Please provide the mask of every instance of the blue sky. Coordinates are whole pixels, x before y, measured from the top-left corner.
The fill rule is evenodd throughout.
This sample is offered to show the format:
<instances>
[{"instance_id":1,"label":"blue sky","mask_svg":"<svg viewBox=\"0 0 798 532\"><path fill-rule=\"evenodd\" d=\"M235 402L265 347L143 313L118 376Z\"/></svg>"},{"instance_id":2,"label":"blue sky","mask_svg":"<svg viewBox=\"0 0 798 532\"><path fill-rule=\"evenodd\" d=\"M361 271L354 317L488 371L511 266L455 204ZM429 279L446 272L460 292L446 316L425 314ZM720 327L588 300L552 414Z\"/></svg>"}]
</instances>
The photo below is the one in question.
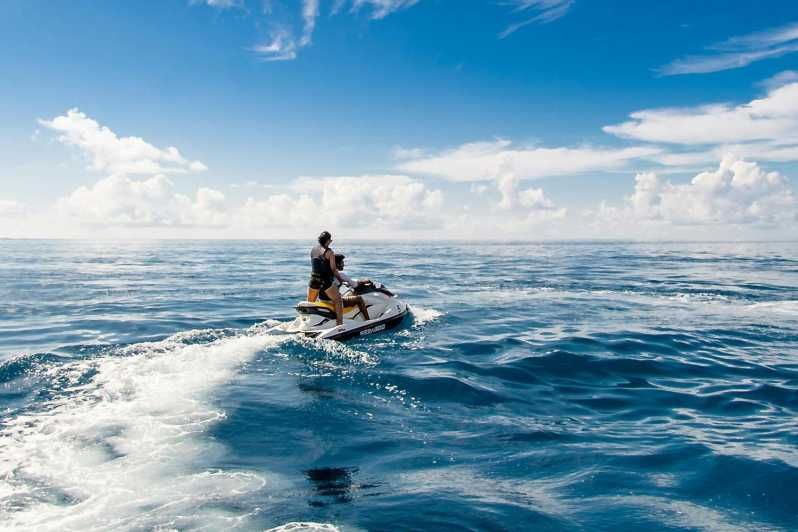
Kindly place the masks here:
<instances>
[{"instance_id":1,"label":"blue sky","mask_svg":"<svg viewBox=\"0 0 798 532\"><path fill-rule=\"evenodd\" d=\"M146 236L251 237L300 236L319 225L359 237L386 235L432 238L790 238L796 229L795 175L798 168L798 110L791 105L798 93L798 6L795 2L665 2L561 0L331 0L81 1L7 0L0 23L0 236ZM183 162L157 163L169 147L176 147ZM142 139L134 150L125 139Z\"/></svg>"}]
</instances>

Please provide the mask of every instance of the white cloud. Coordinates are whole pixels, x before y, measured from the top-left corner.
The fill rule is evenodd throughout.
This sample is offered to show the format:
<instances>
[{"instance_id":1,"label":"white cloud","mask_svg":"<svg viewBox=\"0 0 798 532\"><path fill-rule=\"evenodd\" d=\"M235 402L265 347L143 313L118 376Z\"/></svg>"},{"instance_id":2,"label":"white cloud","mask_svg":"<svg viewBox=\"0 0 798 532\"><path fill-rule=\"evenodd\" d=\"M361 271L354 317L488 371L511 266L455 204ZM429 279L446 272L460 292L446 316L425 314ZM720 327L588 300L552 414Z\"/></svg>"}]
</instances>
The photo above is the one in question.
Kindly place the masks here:
<instances>
[{"instance_id":1,"label":"white cloud","mask_svg":"<svg viewBox=\"0 0 798 532\"><path fill-rule=\"evenodd\" d=\"M20 216L25 213L25 206L21 203L17 201L13 200L0 200L0 218L9 218L13 217Z\"/></svg>"},{"instance_id":2,"label":"white cloud","mask_svg":"<svg viewBox=\"0 0 798 532\"><path fill-rule=\"evenodd\" d=\"M395 175L378 175L374 176L314 178L299 179L294 189L306 193L322 190L320 205L323 212L328 213L336 223L348 226L366 225L375 222L380 225L399 227L417 227L429 224L434 225L438 223L439 211L443 202L441 191L428 189L424 184L405 176Z\"/></svg>"},{"instance_id":3,"label":"white cloud","mask_svg":"<svg viewBox=\"0 0 798 532\"><path fill-rule=\"evenodd\" d=\"M302 0L301 6L302 28L301 33L297 39L296 33L283 24L278 24L273 27L267 40L250 48L262 61L287 61L296 59L301 49L311 45L319 14L320 5L318 0ZM420 0L353 0L351 11L356 11L363 7L371 7L370 19L381 19L396 11L415 5ZM340 1L335 3L332 12L337 14L346 2ZM269 7L266 12L272 12Z\"/></svg>"},{"instance_id":4,"label":"white cloud","mask_svg":"<svg viewBox=\"0 0 798 532\"><path fill-rule=\"evenodd\" d=\"M798 23L792 23L787 25L741 36L733 37L725 41L706 47L710 52L706 54L689 56L678 59L660 68L659 72L664 75L672 75L708 73L744 67L755 62L788 54L798 52Z\"/></svg>"},{"instance_id":5,"label":"white cloud","mask_svg":"<svg viewBox=\"0 0 798 532\"><path fill-rule=\"evenodd\" d=\"M59 133L58 140L67 145L77 147L91 162L92 169L113 174L145 174L194 172L206 170L205 165L199 161L186 160L175 147L158 148L137 137L119 137L111 130L76 109L72 109L50 120L38 120L42 126Z\"/></svg>"},{"instance_id":6,"label":"white cloud","mask_svg":"<svg viewBox=\"0 0 798 532\"><path fill-rule=\"evenodd\" d=\"M319 13L319 0L303 0L302 14L304 23L302 36L300 40L300 46L306 46L310 44L312 40L312 35L315 29L316 20Z\"/></svg>"},{"instance_id":7,"label":"white cloud","mask_svg":"<svg viewBox=\"0 0 798 532\"><path fill-rule=\"evenodd\" d=\"M455 149L443 152L437 155L410 160L399 165L399 169L407 172L434 175L453 181L476 181L496 179L509 174L520 179L531 179L596 171L604 171L621 169L631 161L645 157L650 157L660 153L661 149L654 147L636 147L613 149L591 148L513 148L511 142L506 140L498 140L491 142L466 143Z\"/></svg>"},{"instance_id":8,"label":"white cloud","mask_svg":"<svg viewBox=\"0 0 798 532\"><path fill-rule=\"evenodd\" d=\"M765 96L742 105L715 104L694 108L670 109L653 109L634 112L630 116L632 120L620 124L603 127L604 132L628 139L689 145L730 143L767 140L783 142L788 139L798 144L798 83L790 83L774 89Z\"/></svg>"},{"instance_id":9,"label":"white cloud","mask_svg":"<svg viewBox=\"0 0 798 532\"><path fill-rule=\"evenodd\" d=\"M798 82L798 71L792 70L786 70L776 74L773 76L759 83L758 85L763 87L769 91L773 90L785 85Z\"/></svg>"},{"instance_id":10,"label":"white cloud","mask_svg":"<svg viewBox=\"0 0 798 532\"><path fill-rule=\"evenodd\" d=\"M469 188L469 191L473 194L480 196L484 195L488 191L489 187L487 185L480 183L472 183Z\"/></svg>"},{"instance_id":11,"label":"white cloud","mask_svg":"<svg viewBox=\"0 0 798 532\"><path fill-rule=\"evenodd\" d=\"M263 61L286 61L296 59L302 49L311 45L320 13L320 0L302 0L300 12L302 22L301 31L293 24L283 18L276 23L268 38L250 49ZM537 23L548 23L565 16L576 0L509 0L504 4L511 6L513 14L524 17L522 21L511 25L500 34L500 38L504 38L526 25ZM407 9L417 4L422 0L336 0L331 7L331 14L338 14L349 5L348 13L367 12L370 19L379 20L399 11ZM239 2L232 0L203 0L209 5L221 8L239 6ZM273 11L271 2L263 1L263 12L271 16ZM286 3L291 6L300 2Z\"/></svg>"},{"instance_id":12,"label":"white cloud","mask_svg":"<svg viewBox=\"0 0 798 532\"><path fill-rule=\"evenodd\" d=\"M420 158L424 155L424 151L419 148L405 148L401 146L394 146L392 153L394 159L404 160L405 159L415 159Z\"/></svg>"},{"instance_id":13,"label":"white cloud","mask_svg":"<svg viewBox=\"0 0 798 532\"><path fill-rule=\"evenodd\" d=\"M224 196L221 192L208 188L199 188L193 198L175 192L173 182L163 175L157 175L146 179L136 180L126 176L113 175L99 181L90 187L82 186L57 202L58 210L63 214L82 223L110 226L221 226L227 224L227 216Z\"/></svg>"},{"instance_id":14,"label":"white cloud","mask_svg":"<svg viewBox=\"0 0 798 532\"><path fill-rule=\"evenodd\" d=\"M715 55L690 56L676 60L661 68L657 71L663 75L675 75L708 73L745 67L752 63L766 59L778 57L798 51L798 44L776 47L765 50L742 52L727 53Z\"/></svg>"},{"instance_id":15,"label":"white cloud","mask_svg":"<svg viewBox=\"0 0 798 532\"><path fill-rule=\"evenodd\" d=\"M290 32L284 28L278 27L273 30L268 41L257 45L252 48L252 51L256 53L261 60L268 61L284 61L296 59L299 46Z\"/></svg>"},{"instance_id":16,"label":"white cloud","mask_svg":"<svg viewBox=\"0 0 798 532\"><path fill-rule=\"evenodd\" d=\"M654 156L650 159L665 166L681 168L692 168L716 163L726 155L731 155L743 159L756 160L760 162L787 162L798 161L798 144L786 143L774 141L770 142L756 142L737 144L724 144L707 150L697 151L665 152Z\"/></svg>"},{"instance_id":17,"label":"white cloud","mask_svg":"<svg viewBox=\"0 0 798 532\"><path fill-rule=\"evenodd\" d=\"M422 183L405 176L391 175L376 175L355 177L346 176L317 178L300 178L292 186L294 194L276 194L260 200L249 198L239 214L248 226L273 226L294 228L324 222L332 227L353 228L385 228L402 229L439 227L442 222L441 209L443 202L442 191L430 189Z\"/></svg>"},{"instance_id":18,"label":"white cloud","mask_svg":"<svg viewBox=\"0 0 798 532\"><path fill-rule=\"evenodd\" d=\"M510 218L504 219L506 215L499 218L501 221L500 226L507 230L517 229L546 222L564 219L568 210L564 208L558 208L545 194L542 188L531 188L521 189L517 178L510 176L505 176L497 180L497 188L501 194L501 198L498 204L499 209L508 213Z\"/></svg>"},{"instance_id":19,"label":"white cloud","mask_svg":"<svg viewBox=\"0 0 798 532\"><path fill-rule=\"evenodd\" d=\"M609 218L626 218L659 221L677 225L729 224L776 224L793 223L798 219L798 202L786 179L777 172L766 172L755 163L741 160L733 156L726 156L716 170L699 173L688 184L675 184L661 179L653 173L641 173L636 176L634 192L627 198L626 206L622 209L614 209L603 206L600 210L600 215Z\"/></svg>"},{"instance_id":20,"label":"white cloud","mask_svg":"<svg viewBox=\"0 0 798 532\"><path fill-rule=\"evenodd\" d=\"M794 22L786 25L757 32L741 36L733 37L724 42L714 45L713 48L721 50L736 50L748 48L761 48L798 40L798 22Z\"/></svg>"},{"instance_id":21,"label":"white cloud","mask_svg":"<svg viewBox=\"0 0 798 532\"><path fill-rule=\"evenodd\" d=\"M275 194L263 199L248 198L243 206L238 211L237 216L240 223L247 227L266 228L287 228L294 229L312 224L320 221L318 205L309 195L300 195L294 196L286 194Z\"/></svg>"},{"instance_id":22,"label":"white cloud","mask_svg":"<svg viewBox=\"0 0 798 532\"><path fill-rule=\"evenodd\" d=\"M421 0L352 0L352 10L356 11L363 7L369 7L371 10L370 18L374 19L381 19L395 12L413 6Z\"/></svg>"},{"instance_id":23,"label":"white cloud","mask_svg":"<svg viewBox=\"0 0 798 532\"><path fill-rule=\"evenodd\" d=\"M552 22L566 15L574 3L574 0L512 0L508 3L514 6L513 12L527 14L532 13L533 15L520 22L511 25L499 34L499 38L505 38L521 28L531 24L539 23L543 24Z\"/></svg>"},{"instance_id":24,"label":"white cloud","mask_svg":"<svg viewBox=\"0 0 798 532\"><path fill-rule=\"evenodd\" d=\"M196 2L204 3L209 6L221 9L225 9L233 7L238 7L240 4L239 0L193 0L192 3L198 3Z\"/></svg>"}]
</instances>

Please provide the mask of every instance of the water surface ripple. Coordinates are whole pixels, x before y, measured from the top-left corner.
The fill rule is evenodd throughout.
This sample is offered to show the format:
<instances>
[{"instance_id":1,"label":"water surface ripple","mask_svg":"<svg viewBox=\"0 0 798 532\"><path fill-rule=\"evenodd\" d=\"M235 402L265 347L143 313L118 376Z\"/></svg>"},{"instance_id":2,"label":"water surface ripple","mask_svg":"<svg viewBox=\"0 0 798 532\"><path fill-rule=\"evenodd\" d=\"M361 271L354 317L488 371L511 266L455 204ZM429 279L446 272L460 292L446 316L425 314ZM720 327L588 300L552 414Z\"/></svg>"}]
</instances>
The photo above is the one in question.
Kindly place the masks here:
<instances>
[{"instance_id":1,"label":"water surface ripple","mask_svg":"<svg viewBox=\"0 0 798 532\"><path fill-rule=\"evenodd\" d=\"M798 521L798 243L691 243L399 244L337 243L350 258L351 275L382 280L413 307L413 317L395 332L341 344L265 334L271 323L292 318L292 307L305 291L307 242L127 241L0 241L0 528L59 530L228 529L261 530L301 521L318 530L795 530Z\"/></svg>"}]
</instances>

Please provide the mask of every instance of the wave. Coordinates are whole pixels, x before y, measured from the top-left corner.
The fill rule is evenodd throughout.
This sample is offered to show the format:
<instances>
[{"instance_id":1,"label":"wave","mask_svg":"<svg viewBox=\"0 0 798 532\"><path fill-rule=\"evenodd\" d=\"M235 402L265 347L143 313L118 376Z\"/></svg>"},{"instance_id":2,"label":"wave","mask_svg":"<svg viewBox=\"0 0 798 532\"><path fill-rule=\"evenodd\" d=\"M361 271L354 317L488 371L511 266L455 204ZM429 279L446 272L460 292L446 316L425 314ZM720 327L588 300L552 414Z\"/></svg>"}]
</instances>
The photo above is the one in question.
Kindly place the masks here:
<instances>
[{"instance_id":1,"label":"wave","mask_svg":"<svg viewBox=\"0 0 798 532\"><path fill-rule=\"evenodd\" d=\"M115 349L113 354L48 366L63 381L58 394L29 411L6 420L0 431L0 526L7 528L47 530L168 527L187 528L200 525L216 529L232 527L248 517L237 512L222 509L229 498L263 489L271 480L263 472L233 471L196 467L217 457L225 450L205 436L207 430L226 415L211 402L215 390L234 376L237 369L257 353L277 347L285 338L247 332L233 336L207 331L189 331L159 342L143 343Z\"/></svg>"},{"instance_id":2,"label":"wave","mask_svg":"<svg viewBox=\"0 0 798 532\"><path fill-rule=\"evenodd\" d=\"M339 529L333 525L313 522L291 522L280 526L268 529L266 532L339 532Z\"/></svg>"},{"instance_id":3,"label":"wave","mask_svg":"<svg viewBox=\"0 0 798 532\"><path fill-rule=\"evenodd\" d=\"M436 320L444 314L436 309L428 309L415 305L411 305L410 308L415 325L421 325Z\"/></svg>"},{"instance_id":4,"label":"wave","mask_svg":"<svg viewBox=\"0 0 798 532\"><path fill-rule=\"evenodd\" d=\"M751 304L749 308L752 310L761 310L787 314L798 316L798 300L785 300L783 301L770 301Z\"/></svg>"},{"instance_id":5,"label":"wave","mask_svg":"<svg viewBox=\"0 0 798 532\"><path fill-rule=\"evenodd\" d=\"M634 306L647 307L658 309L664 306L693 311L698 309L713 313L728 313L732 315L752 316L752 312L768 313L773 312L790 317L798 315L798 300L790 299L764 299L756 301L762 296L728 291L683 290L679 291L654 291L638 289L613 289L573 288L541 286L510 288L505 287L489 288L482 288L469 292L463 292L463 302L480 304L486 306L532 301L558 302L564 304L590 304L595 309L604 309L599 305L603 300L626 308Z\"/></svg>"}]
</instances>

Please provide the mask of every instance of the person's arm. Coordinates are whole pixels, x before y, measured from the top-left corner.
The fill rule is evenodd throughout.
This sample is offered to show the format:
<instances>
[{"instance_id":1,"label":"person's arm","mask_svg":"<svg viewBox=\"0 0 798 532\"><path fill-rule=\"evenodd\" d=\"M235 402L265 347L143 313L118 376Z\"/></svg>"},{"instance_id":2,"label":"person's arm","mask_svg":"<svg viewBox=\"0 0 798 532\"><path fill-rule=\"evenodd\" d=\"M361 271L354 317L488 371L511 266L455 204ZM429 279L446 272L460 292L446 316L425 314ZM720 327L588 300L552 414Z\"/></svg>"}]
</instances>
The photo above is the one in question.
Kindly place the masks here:
<instances>
[{"instance_id":1,"label":"person's arm","mask_svg":"<svg viewBox=\"0 0 798 532\"><path fill-rule=\"evenodd\" d=\"M328 259L329 261L331 270L335 278L337 278L340 282L344 282L341 276L341 272L338 271L336 264L335 258L335 254L332 250L328 248L327 252L329 253Z\"/></svg>"},{"instance_id":2,"label":"person's arm","mask_svg":"<svg viewBox=\"0 0 798 532\"><path fill-rule=\"evenodd\" d=\"M341 282L346 284L353 288L355 288L358 284L358 282L351 279L345 272L341 271L339 271L339 278Z\"/></svg>"}]
</instances>

